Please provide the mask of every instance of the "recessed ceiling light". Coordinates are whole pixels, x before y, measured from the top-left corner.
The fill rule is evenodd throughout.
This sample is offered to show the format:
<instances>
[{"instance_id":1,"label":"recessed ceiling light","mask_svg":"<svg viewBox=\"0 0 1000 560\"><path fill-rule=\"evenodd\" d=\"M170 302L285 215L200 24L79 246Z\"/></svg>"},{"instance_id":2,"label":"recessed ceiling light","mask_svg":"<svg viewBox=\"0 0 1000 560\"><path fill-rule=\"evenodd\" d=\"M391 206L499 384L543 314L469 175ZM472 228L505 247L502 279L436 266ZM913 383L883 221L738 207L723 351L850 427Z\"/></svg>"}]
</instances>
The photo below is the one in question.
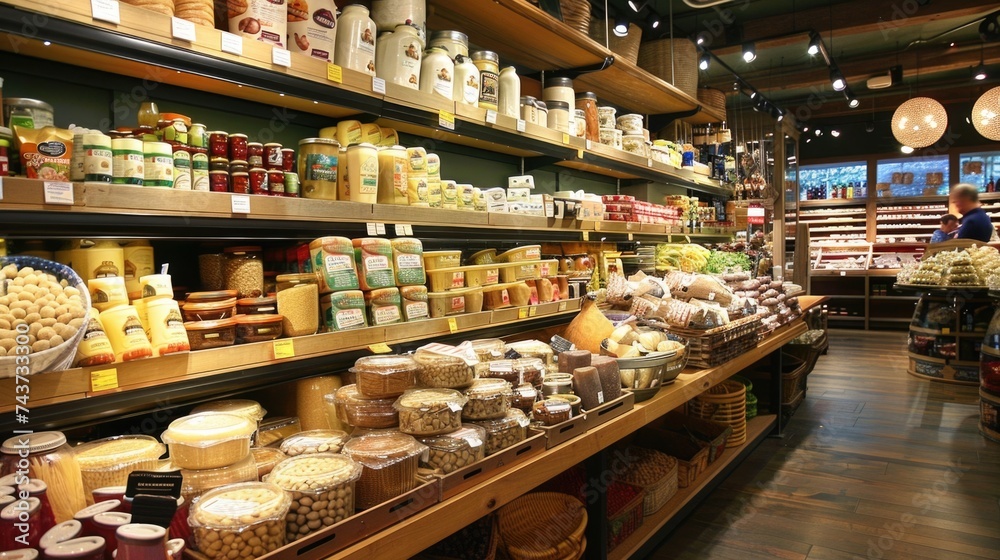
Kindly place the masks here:
<instances>
[{"instance_id":1,"label":"recessed ceiling light","mask_svg":"<svg viewBox=\"0 0 1000 560\"><path fill-rule=\"evenodd\" d=\"M840 136L841 134L839 130L835 129L831 130L831 135L836 138Z\"/></svg>"},{"instance_id":2,"label":"recessed ceiling light","mask_svg":"<svg viewBox=\"0 0 1000 560\"><path fill-rule=\"evenodd\" d=\"M742 50L742 54L743 58L746 63L750 63L756 59L756 55L755 46L753 42L748 42L743 45Z\"/></svg>"},{"instance_id":3,"label":"recessed ceiling light","mask_svg":"<svg viewBox=\"0 0 1000 560\"><path fill-rule=\"evenodd\" d=\"M699 69L705 72L709 68L711 61L710 55L706 51L699 56Z\"/></svg>"}]
</instances>

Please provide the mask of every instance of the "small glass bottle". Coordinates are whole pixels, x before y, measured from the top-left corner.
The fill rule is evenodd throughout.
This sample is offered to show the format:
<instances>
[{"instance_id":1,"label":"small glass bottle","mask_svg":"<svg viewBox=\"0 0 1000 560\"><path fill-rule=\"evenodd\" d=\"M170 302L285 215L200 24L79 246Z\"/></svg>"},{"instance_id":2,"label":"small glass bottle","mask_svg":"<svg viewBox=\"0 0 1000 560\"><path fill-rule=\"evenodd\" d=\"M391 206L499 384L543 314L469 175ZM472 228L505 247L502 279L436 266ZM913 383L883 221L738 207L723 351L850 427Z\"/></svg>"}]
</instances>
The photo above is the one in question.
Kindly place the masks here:
<instances>
[{"instance_id":1,"label":"small glass bottle","mask_svg":"<svg viewBox=\"0 0 1000 560\"><path fill-rule=\"evenodd\" d=\"M137 114L138 125L141 127L146 126L155 128L160 118L160 113L155 102L148 101L141 104Z\"/></svg>"}]
</instances>

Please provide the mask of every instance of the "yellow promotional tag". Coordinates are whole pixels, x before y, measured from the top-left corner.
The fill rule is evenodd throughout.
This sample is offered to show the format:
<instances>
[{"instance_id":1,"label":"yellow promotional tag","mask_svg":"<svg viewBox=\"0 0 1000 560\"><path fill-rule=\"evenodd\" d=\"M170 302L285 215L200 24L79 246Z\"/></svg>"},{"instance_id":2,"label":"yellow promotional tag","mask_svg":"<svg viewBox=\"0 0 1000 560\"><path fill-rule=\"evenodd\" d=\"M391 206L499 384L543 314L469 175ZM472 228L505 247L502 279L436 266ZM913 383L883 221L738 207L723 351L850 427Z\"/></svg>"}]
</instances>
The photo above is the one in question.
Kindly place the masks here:
<instances>
[{"instance_id":1,"label":"yellow promotional tag","mask_svg":"<svg viewBox=\"0 0 1000 560\"><path fill-rule=\"evenodd\" d=\"M569 136L567 133L563 133L562 136L562 140L563 144L569 144Z\"/></svg>"},{"instance_id":2,"label":"yellow promotional tag","mask_svg":"<svg viewBox=\"0 0 1000 560\"><path fill-rule=\"evenodd\" d=\"M584 155L584 151L583 149L579 149L577 153L578 160L579 159L583 159Z\"/></svg>"},{"instance_id":3,"label":"yellow promotional tag","mask_svg":"<svg viewBox=\"0 0 1000 560\"><path fill-rule=\"evenodd\" d=\"M382 354L391 353L392 349L385 343L377 343L379 344L369 345L368 349L374 353L378 354Z\"/></svg>"},{"instance_id":4,"label":"yellow promotional tag","mask_svg":"<svg viewBox=\"0 0 1000 560\"><path fill-rule=\"evenodd\" d=\"M274 355L275 359L283 359L295 357L294 344L292 339L283 339L281 340L274 340L273 345Z\"/></svg>"},{"instance_id":5,"label":"yellow promotional tag","mask_svg":"<svg viewBox=\"0 0 1000 560\"><path fill-rule=\"evenodd\" d=\"M459 330L457 322L455 318L450 318L449 317L448 322L449 329L451 333L455 333Z\"/></svg>"},{"instance_id":6,"label":"yellow promotional tag","mask_svg":"<svg viewBox=\"0 0 1000 560\"><path fill-rule=\"evenodd\" d=\"M537 315L537 307L532 305L529 309L529 314L528 312L529 317L533 317Z\"/></svg>"},{"instance_id":7,"label":"yellow promotional tag","mask_svg":"<svg viewBox=\"0 0 1000 560\"><path fill-rule=\"evenodd\" d=\"M528 317L528 308L523 307L518 309L518 318L520 319L524 319Z\"/></svg>"},{"instance_id":8,"label":"yellow promotional tag","mask_svg":"<svg viewBox=\"0 0 1000 560\"><path fill-rule=\"evenodd\" d=\"M91 371L91 392L97 392L118 388L118 380L116 367L107 370Z\"/></svg>"},{"instance_id":9,"label":"yellow promotional tag","mask_svg":"<svg viewBox=\"0 0 1000 560\"><path fill-rule=\"evenodd\" d=\"M455 130L455 115L451 112L443 110L439 110L439 125L443 128L450 130Z\"/></svg>"},{"instance_id":10,"label":"yellow promotional tag","mask_svg":"<svg viewBox=\"0 0 1000 560\"><path fill-rule=\"evenodd\" d=\"M342 83L343 78L342 71L342 67L332 63L327 64L327 79L336 83Z\"/></svg>"}]
</instances>

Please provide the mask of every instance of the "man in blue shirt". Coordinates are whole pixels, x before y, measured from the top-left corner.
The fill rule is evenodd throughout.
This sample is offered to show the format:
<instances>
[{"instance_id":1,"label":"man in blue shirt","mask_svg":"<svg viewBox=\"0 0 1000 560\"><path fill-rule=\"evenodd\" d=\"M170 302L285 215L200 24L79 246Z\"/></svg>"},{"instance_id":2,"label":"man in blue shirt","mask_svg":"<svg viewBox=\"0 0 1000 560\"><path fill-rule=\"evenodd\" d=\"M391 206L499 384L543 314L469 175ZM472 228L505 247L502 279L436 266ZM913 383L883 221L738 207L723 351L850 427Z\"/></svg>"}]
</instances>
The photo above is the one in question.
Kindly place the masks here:
<instances>
[{"instance_id":1,"label":"man in blue shirt","mask_svg":"<svg viewBox=\"0 0 1000 560\"><path fill-rule=\"evenodd\" d=\"M930 239L930 243L938 243L952 239L956 230L958 230L959 226L957 217L951 214L946 214L940 218L940 228L935 231Z\"/></svg>"},{"instance_id":2,"label":"man in blue shirt","mask_svg":"<svg viewBox=\"0 0 1000 560\"><path fill-rule=\"evenodd\" d=\"M991 239L994 229L989 216L981 207L978 197L978 189L971 184L961 183L951 189L949 198L950 202L962 216L961 225L955 238L962 239L971 239L986 243Z\"/></svg>"}]
</instances>

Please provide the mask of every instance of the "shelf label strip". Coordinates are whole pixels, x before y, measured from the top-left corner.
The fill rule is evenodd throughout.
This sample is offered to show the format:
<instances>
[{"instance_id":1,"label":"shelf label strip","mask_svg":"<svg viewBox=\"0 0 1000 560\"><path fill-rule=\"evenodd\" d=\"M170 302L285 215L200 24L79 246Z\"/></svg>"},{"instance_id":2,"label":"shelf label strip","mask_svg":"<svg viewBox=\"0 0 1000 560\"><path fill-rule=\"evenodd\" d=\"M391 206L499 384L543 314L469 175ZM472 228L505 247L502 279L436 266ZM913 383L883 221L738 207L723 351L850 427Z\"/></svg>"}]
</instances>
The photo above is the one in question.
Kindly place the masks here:
<instances>
[{"instance_id":1,"label":"shelf label strip","mask_svg":"<svg viewBox=\"0 0 1000 560\"><path fill-rule=\"evenodd\" d=\"M243 42L242 37L228 32L222 31L221 34L221 50L226 53L232 54L238 56L242 56L243 52Z\"/></svg>"},{"instance_id":2,"label":"shelf label strip","mask_svg":"<svg viewBox=\"0 0 1000 560\"><path fill-rule=\"evenodd\" d=\"M339 84L343 82L343 71L341 66L331 63L327 64L327 79L334 82Z\"/></svg>"},{"instance_id":3,"label":"shelf label strip","mask_svg":"<svg viewBox=\"0 0 1000 560\"><path fill-rule=\"evenodd\" d=\"M272 64L287 68L291 68L291 58L289 50L276 46L272 48Z\"/></svg>"},{"instance_id":4,"label":"shelf label strip","mask_svg":"<svg viewBox=\"0 0 1000 560\"><path fill-rule=\"evenodd\" d=\"M494 110L486 110L486 123L495 125L497 121L497 112Z\"/></svg>"},{"instance_id":5,"label":"shelf label strip","mask_svg":"<svg viewBox=\"0 0 1000 560\"><path fill-rule=\"evenodd\" d=\"M445 129L450 130L455 130L455 115L449 111L441 110L439 112L439 126Z\"/></svg>"},{"instance_id":6,"label":"shelf label strip","mask_svg":"<svg viewBox=\"0 0 1000 560\"><path fill-rule=\"evenodd\" d=\"M250 196L246 195L233 195L231 199L232 214L245 214L249 215L251 213L250 204Z\"/></svg>"},{"instance_id":7,"label":"shelf label strip","mask_svg":"<svg viewBox=\"0 0 1000 560\"><path fill-rule=\"evenodd\" d=\"M275 359L286 359L295 357L294 342L292 339L281 339L273 341L273 350Z\"/></svg>"},{"instance_id":8,"label":"shelf label strip","mask_svg":"<svg viewBox=\"0 0 1000 560\"><path fill-rule=\"evenodd\" d=\"M115 24L120 24L120 6L118 0L91 0L92 14L92 18L98 21L102 21Z\"/></svg>"},{"instance_id":9,"label":"shelf label strip","mask_svg":"<svg viewBox=\"0 0 1000 560\"><path fill-rule=\"evenodd\" d=\"M382 95L386 95L386 83L384 79L376 77L372 77L372 88L374 93Z\"/></svg>"}]
</instances>

